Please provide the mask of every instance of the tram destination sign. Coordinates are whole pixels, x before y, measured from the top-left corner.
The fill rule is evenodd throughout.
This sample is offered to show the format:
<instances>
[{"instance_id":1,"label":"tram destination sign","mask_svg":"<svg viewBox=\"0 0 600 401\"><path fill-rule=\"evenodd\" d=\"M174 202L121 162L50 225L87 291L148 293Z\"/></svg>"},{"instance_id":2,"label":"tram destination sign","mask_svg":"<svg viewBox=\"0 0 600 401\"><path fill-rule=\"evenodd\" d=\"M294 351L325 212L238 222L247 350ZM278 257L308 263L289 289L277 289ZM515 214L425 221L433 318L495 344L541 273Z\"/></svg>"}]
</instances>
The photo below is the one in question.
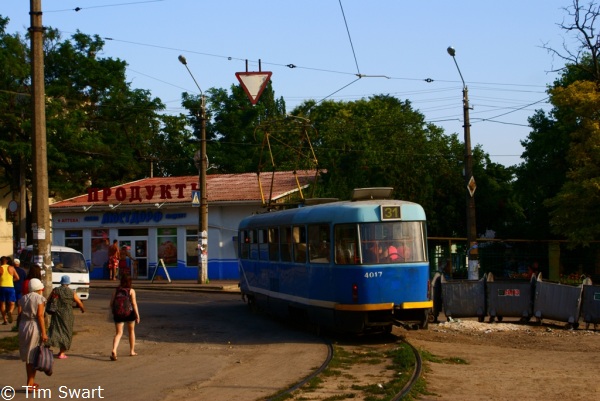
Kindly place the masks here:
<instances>
[{"instance_id":1,"label":"tram destination sign","mask_svg":"<svg viewBox=\"0 0 600 401\"><path fill-rule=\"evenodd\" d=\"M401 207L398 205L388 206L382 205L380 211L381 209L381 220L400 220L401 218Z\"/></svg>"}]
</instances>

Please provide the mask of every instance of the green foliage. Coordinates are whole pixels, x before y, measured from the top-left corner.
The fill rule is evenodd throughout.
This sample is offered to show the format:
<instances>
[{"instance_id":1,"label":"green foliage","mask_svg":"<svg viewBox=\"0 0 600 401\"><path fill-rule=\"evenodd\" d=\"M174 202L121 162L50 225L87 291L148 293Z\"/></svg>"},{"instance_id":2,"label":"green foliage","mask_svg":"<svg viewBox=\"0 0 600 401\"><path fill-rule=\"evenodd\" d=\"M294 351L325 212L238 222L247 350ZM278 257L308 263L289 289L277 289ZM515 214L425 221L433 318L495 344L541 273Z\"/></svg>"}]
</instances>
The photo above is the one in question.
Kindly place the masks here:
<instances>
[{"instance_id":1,"label":"green foliage","mask_svg":"<svg viewBox=\"0 0 600 401\"><path fill-rule=\"evenodd\" d=\"M125 76L126 62L116 59L97 57L103 52L104 42L100 37L76 32L69 40L62 40L58 31L49 27L44 34L44 50L47 148L49 192L58 199L82 194L90 184L95 187L108 187L149 176L151 163L157 164L156 175L193 174L197 172L191 162L195 148L185 140L189 137L184 116L163 116L164 104L158 99L152 98L149 91L131 88ZM31 107L28 46L19 35L8 35L5 30L7 20L0 18L0 66L5 73L0 82L0 184L11 185L16 192L21 175L30 186L31 175Z\"/></svg>"},{"instance_id":2,"label":"green foliage","mask_svg":"<svg viewBox=\"0 0 600 401\"><path fill-rule=\"evenodd\" d=\"M568 153L568 157L570 168L565 175L567 179L556 196L547 200L545 204L551 209L550 213L552 229L555 233L563 235L574 243L586 245L591 241L598 239L600 232L600 128L599 124L600 110L600 94L597 83L588 81L577 81L565 88L559 87L553 89L553 100L557 107L570 111L566 116L571 121L574 128L569 135L571 140Z\"/></svg>"},{"instance_id":3,"label":"green foliage","mask_svg":"<svg viewBox=\"0 0 600 401\"><path fill-rule=\"evenodd\" d=\"M529 120L533 130L523 144L525 151L523 155L525 162L518 167L515 189L525 212L521 230L527 238L548 239L551 233L557 238L565 238L571 241L571 246L588 244L598 239L600 232L600 163L598 119L600 110L598 91L600 80L599 48L595 40L596 24L600 10L595 4L581 5L576 0L568 10L574 21L560 25L563 30L573 36L578 45L577 52L565 48L565 56L553 49L548 50L564 59L566 64L559 77L548 90L553 108L548 114L538 110Z\"/></svg>"},{"instance_id":4,"label":"green foliage","mask_svg":"<svg viewBox=\"0 0 600 401\"><path fill-rule=\"evenodd\" d=\"M426 123L423 115L413 109L409 101L401 101L393 97L381 95L352 102L340 102L326 101L319 104L309 101L295 109L291 114L309 119L318 135L311 137L320 168L327 170L319 187L319 196L347 199L354 188L367 187L394 187L394 198L417 202L424 206L428 217L428 235L433 236L454 236L464 234L466 185L462 176L464 147L456 134L447 135L437 126ZM477 199L484 206L478 208L478 213L482 218L478 227L500 229L505 225L502 219L519 209L512 195L511 185L513 171L490 162L480 148L474 151L475 169L478 184Z\"/></svg>"},{"instance_id":5,"label":"green foliage","mask_svg":"<svg viewBox=\"0 0 600 401\"><path fill-rule=\"evenodd\" d=\"M315 193L309 195L347 199L354 188L385 186L394 187L394 197L423 204L428 216L428 235L433 236L465 236L465 185L463 176L464 146L456 133L446 134L440 127L427 123L421 113L413 109L411 103L384 94L351 102L306 101L287 116L284 100L276 97L271 81L257 104L253 106L240 86L234 84L229 90L213 88L206 91L206 130L208 163L211 172L230 173L321 168L324 173ZM202 124L200 96L182 93L182 103L189 115L168 116L164 114L164 105L147 90L133 89L126 80L126 61L101 57L105 42L99 37L76 32L69 40L62 40L58 30L46 29L44 48L47 104L48 172L50 193L62 198L83 194L88 186L109 187L148 176L151 170L157 176L198 174L193 161L200 144ZM0 19L0 67L7 72L0 80L0 176L1 184L14 186L22 173L31 181L30 114L28 46L19 35L7 35L4 31L7 20ZM478 187L476 194L478 233L488 228L500 231L507 226L506 221L519 218L520 208L512 194L511 183L513 171L492 163L482 149L474 148L474 169Z\"/></svg>"},{"instance_id":6,"label":"green foliage","mask_svg":"<svg viewBox=\"0 0 600 401\"><path fill-rule=\"evenodd\" d=\"M0 338L0 353L12 352L17 350L19 349L18 336L13 336Z\"/></svg>"},{"instance_id":7,"label":"green foliage","mask_svg":"<svg viewBox=\"0 0 600 401\"><path fill-rule=\"evenodd\" d=\"M209 89L210 116L207 126L207 153L209 157L210 165L214 165L217 171L221 173L230 173L253 172L258 171L261 158L261 138L257 137L256 131L261 122L280 119L285 115L285 104L282 99L276 100L271 81L263 92L257 104L253 106L240 85L233 85L230 93L223 89ZM199 137L199 124L196 118L191 117L195 135ZM184 106L191 110L190 103L184 102Z\"/></svg>"}]
</instances>

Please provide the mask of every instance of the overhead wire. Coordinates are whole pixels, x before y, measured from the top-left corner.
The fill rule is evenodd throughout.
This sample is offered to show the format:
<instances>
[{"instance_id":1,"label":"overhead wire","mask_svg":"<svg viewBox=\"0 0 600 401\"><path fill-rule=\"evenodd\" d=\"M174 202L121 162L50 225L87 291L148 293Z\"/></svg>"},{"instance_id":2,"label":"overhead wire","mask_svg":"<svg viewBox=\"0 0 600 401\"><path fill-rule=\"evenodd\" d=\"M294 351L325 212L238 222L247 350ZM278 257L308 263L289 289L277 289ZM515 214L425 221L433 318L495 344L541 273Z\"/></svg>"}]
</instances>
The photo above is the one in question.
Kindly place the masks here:
<instances>
[{"instance_id":1,"label":"overhead wire","mask_svg":"<svg viewBox=\"0 0 600 401\"><path fill-rule=\"evenodd\" d=\"M142 1L122 3L104 5L83 7L76 7L73 9L48 10L43 11L46 13L62 12L69 11L73 11L78 12L83 10L99 8L117 7L119 6L134 5L148 3L161 2L165 0L144 0Z\"/></svg>"},{"instance_id":2,"label":"overhead wire","mask_svg":"<svg viewBox=\"0 0 600 401\"><path fill-rule=\"evenodd\" d=\"M356 54L350 33L350 32L347 20L345 14L343 6L341 0L339 0L339 3L344 22L350 45L354 58L358 75L360 76L361 75Z\"/></svg>"},{"instance_id":3,"label":"overhead wire","mask_svg":"<svg viewBox=\"0 0 600 401\"><path fill-rule=\"evenodd\" d=\"M382 75L367 75L361 73L356 52L345 11L341 0L338 0L355 65L357 73L321 68L302 66L290 63L277 63L263 60L262 64L294 69L300 69L344 75L353 75L357 78L324 97L315 104L318 104L327 99L332 97L355 83L363 77L381 77L392 80L400 80L451 83L460 83L459 81L447 80L436 80L429 78L412 78ZM247 61L247 58L236 57L176 48L167 46L163 46L118 39L105 36L105 40L180 52L184 51L188 53L237 61ZM487 85L478 89L482 90L533 93L538 91L516 88L539 88L539 85L505 83L471 82L471 89L479 88L475 85ZM496 118L510 114L542 102L544 100L540 100L489 118L475 118L473 122L490 122L526 126L526 125L494 121ZM166 0L144 0L146 1L128 2L86 7L86 9L102 8L161 2ZM451 88L442 88L442 89L402 92L392 92L391 95L415 96L442 91L455 90ZM128 70L163 83L181 89L185 89L163 80L127 67ZM448 103L447 107L443 105L426 109L430 111L438 111L455 108ZM51 10L45 12L53 12L80 11L85 8L78 7L74 9ZM440 100L432 99L425 100L411 100L411 103L432 103ZM443 118L428 121L433 122L449 121L453 120L460 121L460 118L447 119ZM370 95L347 95L342 98L363 98ZM506 89L489 87L489 85L506 87ZM449 100L451 98L445 98L440 101ZM498 101L497 97L490 100ZM484 106L491 108L495 106Z\"/></svg>"}]
</instances>

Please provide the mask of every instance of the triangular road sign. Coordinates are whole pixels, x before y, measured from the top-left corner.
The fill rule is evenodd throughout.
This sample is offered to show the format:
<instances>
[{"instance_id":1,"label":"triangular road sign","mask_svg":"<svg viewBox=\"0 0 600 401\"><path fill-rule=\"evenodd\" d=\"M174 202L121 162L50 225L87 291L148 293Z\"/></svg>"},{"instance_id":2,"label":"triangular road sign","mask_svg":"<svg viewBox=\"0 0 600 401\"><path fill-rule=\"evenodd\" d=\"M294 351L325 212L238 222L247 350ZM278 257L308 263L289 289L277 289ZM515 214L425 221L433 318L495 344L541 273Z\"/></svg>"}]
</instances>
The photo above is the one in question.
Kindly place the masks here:
<instances>
[{"instance_id":1,"label":"triangular road sign","mask_svg":"<svg viewBox=\"0 0 600 401\"><path fill-rule=\"evenodd\" d=\"M266 87L270 79L272 72L239 72L235 74L241 85L244 90L248 96L252 104L255 105L263 91Z\"/></svg>"},{"instance_id":2,"label":"triangular road sign","mask_svg":"<svg viewBox=\"0 0 600 401\"><path fill-rule=\"evenodd\" d=\"M192 193L192 206L196 206L199 207L201 202L200 201L200 191L198 190L193 190Z\"/></svg>"}]
</instances>

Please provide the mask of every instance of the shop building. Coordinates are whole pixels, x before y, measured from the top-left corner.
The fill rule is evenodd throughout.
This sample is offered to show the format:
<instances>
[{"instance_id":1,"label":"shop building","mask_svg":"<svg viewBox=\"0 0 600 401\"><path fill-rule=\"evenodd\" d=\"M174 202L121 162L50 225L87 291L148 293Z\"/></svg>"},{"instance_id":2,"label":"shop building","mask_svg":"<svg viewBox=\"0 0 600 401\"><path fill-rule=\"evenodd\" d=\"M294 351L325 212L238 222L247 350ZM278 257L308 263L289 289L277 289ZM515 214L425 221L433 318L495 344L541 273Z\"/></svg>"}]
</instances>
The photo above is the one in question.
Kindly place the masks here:
<instances>
[{"instance_id":1,"label":"shop building","mask_svg":"<svg viewBox=\"0 0 600 401\"><path fill-rule=\"evenodd\" d=\"M91 280L109 278L105 265L108 259L108 247L116 238L120 248L124 247L129 250L133 262L132 273L139 279L150 279L157 269L162 270L161 262L165 265L172 280L198 279L198 241L199 215L198 176L158 177L144 179L109 188L100 189L90 188L87 194L58 202L51 205L52 244L70 247L82 252L89 266ZM250 214L265 211L264 203L270 198L272 203L283 203L305 190L316 177L315 171L292 171L271 173L215 174L207 175L208 221L208 279L239 279L237 259L237 228L240 221Z\"/></svg>"}]
</instances>

